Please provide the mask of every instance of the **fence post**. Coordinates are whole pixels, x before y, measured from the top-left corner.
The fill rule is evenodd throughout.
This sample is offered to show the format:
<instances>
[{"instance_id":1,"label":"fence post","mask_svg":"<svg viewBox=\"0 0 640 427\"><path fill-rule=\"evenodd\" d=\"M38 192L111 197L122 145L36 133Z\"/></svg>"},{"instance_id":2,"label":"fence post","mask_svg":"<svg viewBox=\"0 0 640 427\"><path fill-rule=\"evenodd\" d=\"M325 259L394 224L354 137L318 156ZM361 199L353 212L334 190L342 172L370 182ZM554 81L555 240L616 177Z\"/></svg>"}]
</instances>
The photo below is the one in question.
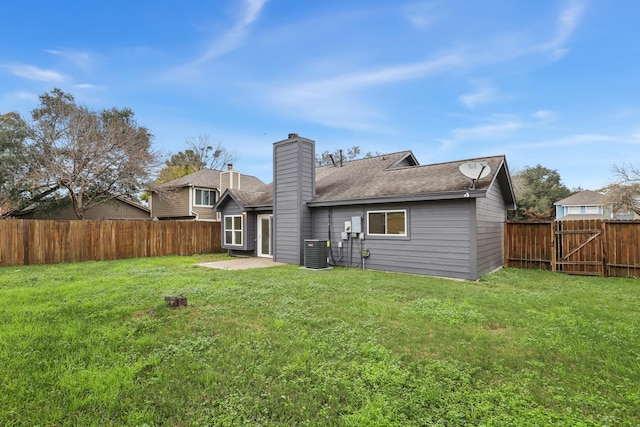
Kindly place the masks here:
<instances>
[{"instance_id":1,"label":"fence post","mask_svg":"<svg viewBox=\"0 0 640 427\"><path fill-rule=\"evenodd\" d=\"M503 234L504 238L503 245L503 266L508 267L509 267L509 259L510 253L509 236L508 223L506 220L503 225Z\"/></svg>"},{"instance_id":2,"label":"fence post","mask_svg":"<svg viewBox=\"0 0 640 427\"><path fill-rule=\"evenodd\" d=\"M601 235L602 267L602 277L609 277L608 271L608 267L607 244L607 230L608 228L606 219L601 222Z\"/></svg>"},{"instance_id":3,"label":"fence post","mask_svg":"<svg viewBox=\"0 0 640 427\"><path fill-rule=\"evenodd\" d=\"M551 221L550 223L551 241L550 239L551 247L551 268L553 272L557 272L557 264L556 266L557 259L556 236L556 221Z\"/></svg>"},{"instance_id":4,"label":"fence post","mask_svg":"<svg viewBox=\"0 0 640 427\"><path fill-rule=\"evenodd\" d=\"M30 255L31 247L29 243L30 239L29 226L28 221L22 220L23 230L23 265L30 265Z\"/></svg>"}]
</instances>

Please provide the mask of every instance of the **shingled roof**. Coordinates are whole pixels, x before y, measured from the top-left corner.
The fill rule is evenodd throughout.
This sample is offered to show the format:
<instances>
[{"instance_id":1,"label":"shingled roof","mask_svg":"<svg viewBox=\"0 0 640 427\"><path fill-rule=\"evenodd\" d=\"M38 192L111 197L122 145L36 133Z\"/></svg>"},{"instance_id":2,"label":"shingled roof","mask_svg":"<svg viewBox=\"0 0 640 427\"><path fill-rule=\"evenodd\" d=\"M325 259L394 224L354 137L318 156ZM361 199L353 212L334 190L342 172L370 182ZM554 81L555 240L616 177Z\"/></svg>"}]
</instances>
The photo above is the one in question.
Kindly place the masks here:
<instances>
[{"instance_id":1,"label":"shingled roof","mask_svg":"<svg viewBox=\"0 0 640 427\"><path fill-rule=\"evenodd\" d=\"M210 169L202 169L187 175L165 183L158 186L158 188L163 189L190 187L219 188L220 183L220 177L221 171ZM253 191L258 191L264 188L265 184L257 178L251 175L241 174L240 177L242 190Z\"/></svg>"},{"instance_id":2,"label":"shingled roof","mask_svg":"<svg viewBox=\"0 0 640 427\"><path fill-rule=\"evenodd\" d=\"M482 197L493 183L497 182L509 207L515 207L515 199L504 155L425 165L420 166L410 150L344 162L342 166L327 166L317 167L315 171L316 189L316 196L308 202L308 206L329 206L368 202L388 202L448 199L468 197ZM246 208L273 206L273 186L269 184L256 191L227 190L224 194L229 194L237 203ZM460 165L469 162L485 162L490 168L490 173L475 183L475 189L471 189L471 180L463 175L459 169ZM222 203L223 195L218 203Z\"/></svg>"},{"instance_id":3,"label":"shingled roof","mask_svg":"<svg viewBox=\"0 0 640 427\"><path fill-rule=\"evenodd\" d=\"M238 205L245 207L257 208L260 207L272 207L273 201L272 192L273 188L272 184L267 184L262 187L261 191L251 191L232 189L226 190L221 199L228 194L231 198L235 200Z\"/></svg>"},{"instance_id":4,"label":"shingled roof","mask_svg":"<svg viewBox=\"0 0 640 427\"><path fill-rule=\"evenodd\" d=\"M393 200L456 198L468 193L470 197L483 194L498 177L505 180L509 180L504 156L497 156L426 165L404 166L411 163L404 160L414 158L410 150L343 163L343 167L325 166L316 169L316 196L309 204L318 204L377 199L386 199ZM463 175L459 170L460 165L469 162L486 162L491 170L487 176L476 182L475 189L471 191L471 180ZM515 202L513 194L507 194L506 199ZM504 191L512 192L505 187Z\"/></svg>"},{"instance_id":5,"label":"shingled roof","mask_svg":"<svg viewBox=\"0 0 640 427\"><path fill-rule=\"evenodd\" d=\"M604 205L606 201L605 195L591 190L583 190L568 197L558 201L554 203L554 205L569 206L597 206Z\"/></svg>"}]
</instances>

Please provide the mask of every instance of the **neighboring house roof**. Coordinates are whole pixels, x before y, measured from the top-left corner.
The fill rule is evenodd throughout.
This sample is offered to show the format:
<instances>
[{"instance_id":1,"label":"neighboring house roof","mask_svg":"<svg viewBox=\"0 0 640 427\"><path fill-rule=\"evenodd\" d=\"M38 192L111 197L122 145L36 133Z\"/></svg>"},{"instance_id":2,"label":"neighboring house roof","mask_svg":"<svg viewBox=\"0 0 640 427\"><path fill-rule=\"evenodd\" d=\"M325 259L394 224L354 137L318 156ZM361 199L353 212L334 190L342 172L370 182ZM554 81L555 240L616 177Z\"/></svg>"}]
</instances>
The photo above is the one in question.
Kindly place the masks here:
<instances>
[{"instance_id":1,"label":"neighboring house roof","mask_svg":"<svg viewBox=\"0 0 640 427\"><path fill-rule=\"evenodd\" d=\"M90 212L99 209L106 210L103 214L108 217L113 217L110 219L119 219L122 218L118 214L117 206L114 210L112 206L114 202L120 202L130 206L138 210L143 214L150 215L150 209L143 205L133 201L123 196L115 196L114 198L103 202L90 208L87 212L90 217ZM37 204L33 204L12 216L19 217L37 217L39 216ZM61 210L56 212L52 217L57 217L66 210L72 208L70 199L66 198L67 202Z\"/></svg>"},{"instance_id":2,"label":"neighboring house roof","mask_svg":"<svg viewBox=\"0 0 640 427\"><path fill-rule=\"evenodd\" d=\"M126 198L125 197L117 196L116 199L131 206L146 212L150 214L150 209L146 206Z\"/></svg>"},{"instance_id":3,"label":"neighboring house roof","mask_svg":"<svg viewBox=\"0 0 640 427\"><path fill-rule=\"evenodd\" d=\"M565 206L599 206L605 204L605 197L603 194L593 191L589 190L585 190L574 194L568 197L554 203L554 205Z\"/></svg>"},{"instance_id":4,"label":"neighboring house roof","mask_svg":"<svg viewBox=\"0 0 640 427\"><path fill-rule=\"evenodd\" d=\"M183 176L171 181L169 181L158 186L158 188L179 188L189 186L196 186L216 188L219 184L220 180L220 171L209 169L202 169L187 175Z\"/></svg>"},{"instance_id":5,"label":"neighboring house roof","mask_svg":"<svg viewBox=\"0 0 640 427\"><path fill-rule=\"evenodd\" d=\"M400 152L344 162L342 166L324 166L315 168L316 195L307 205L312 206L326 206L367 202L388 202L418 200L433 200L450 198L479 197L484 195L494 181L498 181L507 205L515 208L515 198L504 155L498 156L419 166L411 151ZM249 194L245 191L227 190L216 204L216 209L229 197L233 199L242 207L273 206L273 193L272 183L259 191ZM459 170L460 164L471 162L486 162L491 170L489 174L476 182L475 189L471 190L471 180L463 175Z\"/></svg>"},{"instance_id":6,"label":"neighboring house roof","mask_svg":"<svg viewBox=\"0 0 640 427\"><path fill-rule=\"evenodd\" d=\"M220 184L220 175L224 172L211 169L203 169L160 185L157 187L163 189L189 187L219 188ZM240 176L242 190L256 191L262 188L265 184L257 178L251 175L241 174Z\"/></svg>"}]
</instances>

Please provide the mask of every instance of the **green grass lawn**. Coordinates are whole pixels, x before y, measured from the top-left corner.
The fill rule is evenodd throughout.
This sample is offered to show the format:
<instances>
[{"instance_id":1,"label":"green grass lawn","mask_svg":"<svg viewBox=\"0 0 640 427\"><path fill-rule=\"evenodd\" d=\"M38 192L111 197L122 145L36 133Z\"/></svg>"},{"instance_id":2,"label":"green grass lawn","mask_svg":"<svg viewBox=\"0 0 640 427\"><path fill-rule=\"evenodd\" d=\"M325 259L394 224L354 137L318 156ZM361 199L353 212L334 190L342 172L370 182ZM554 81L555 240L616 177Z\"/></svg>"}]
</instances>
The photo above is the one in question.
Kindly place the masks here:
<instances>
[{"instance_id":1,"label":"green grass lawn","mask_svg":"<svg viewBox=\"0 0 640 427\"><path fill-rule=\"evenodd\" d=\"M478 282L464 282L410 275L337 268L329 271L310 271L291 266L241 271L212 270L194 265L220 256L195 256L0 268L0 425L84 426L91 425L287 425L385 426L460 425L640 425L640 281L632 279L583 278L539 271L508 269L487 276ZM165 306L164 295L186 295L189 306L178 309Z\"/></svg>"}]
</instances>

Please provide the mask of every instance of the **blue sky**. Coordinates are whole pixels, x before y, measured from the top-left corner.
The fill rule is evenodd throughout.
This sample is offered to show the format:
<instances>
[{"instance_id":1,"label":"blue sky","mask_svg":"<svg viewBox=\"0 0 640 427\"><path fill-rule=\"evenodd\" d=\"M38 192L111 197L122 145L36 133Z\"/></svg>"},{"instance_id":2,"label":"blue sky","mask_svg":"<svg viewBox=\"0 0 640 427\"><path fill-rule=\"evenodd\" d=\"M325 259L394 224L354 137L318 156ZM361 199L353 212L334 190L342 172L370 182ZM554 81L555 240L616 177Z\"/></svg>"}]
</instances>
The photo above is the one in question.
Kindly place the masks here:
<instances>
[{"instance_id":1,"label":"blue sky","mask_svg":"<svg viewBox=\"0 0 640 427\"><path fill-rule=\"evenodd\" d=\"M143 1L9 0L0 2L0 113L15 111L27 116L43 92L59 87L90 108L130 107L139 121L153 133L155 147L166 153L184 150L186 138L205 134L238 154L235 168L271 182L272 144L293 132L315 140L317 152L359 145L363 152L412 150L422 165L505 153L512 172L536 164L558 170L566 186L596 189L612 181L611 166L640 162L640 1L570 0L563 1L493 0L380 1L372 0L310 1L288 0Z\"/></svg>"}]
</instances>

